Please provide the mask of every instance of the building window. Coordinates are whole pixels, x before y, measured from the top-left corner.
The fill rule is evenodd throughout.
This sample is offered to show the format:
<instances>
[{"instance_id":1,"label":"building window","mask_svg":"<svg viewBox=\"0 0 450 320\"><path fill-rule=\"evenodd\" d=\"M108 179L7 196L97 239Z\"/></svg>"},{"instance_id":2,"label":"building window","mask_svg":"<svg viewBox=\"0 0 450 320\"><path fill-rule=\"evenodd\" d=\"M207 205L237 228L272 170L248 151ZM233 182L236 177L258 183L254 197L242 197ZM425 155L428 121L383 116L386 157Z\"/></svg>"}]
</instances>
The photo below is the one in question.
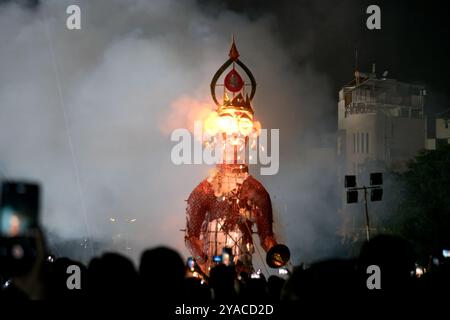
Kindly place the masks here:
<instances>
[{"instance_id":1,"label":"building window","mask_svg":"<svg viewBox=\"0 0 450 320\"><path fill-rule=\"evenodd\" d=\"M361 144L361 149L360 147L361 153L365 153L365 144L364 133L362 132L360 133L361 137L360 136Z\"/></svg>"},{"instance_id":2,"label":"building window","mask_svg":"<svg viewBox=\"0 0 450 320\"><path fill-rule=\"evenodd\" d=\"M369 133L366 132L366 152L368 155L369 151Z\"/></svg>"},{"instance_id":3,"label":"building window","mask_svg":"<svg viewBox=\"0 0 450 320\"><path fill-rule=\"evenodd\" d=\"M356 151L356 137L354 132L353 134L353 153L357 152Z\"/></svg>"},{"instance_id":4,"label":"building window","mask_svg":"<svg viewBox=\"0 0 450 320\"><path fill-rule=\"evenodd\" d=\"M356 153L359 153L359 149L360 139L359 131L357 134L356 132Z\"/></svg>"}]
</instances>

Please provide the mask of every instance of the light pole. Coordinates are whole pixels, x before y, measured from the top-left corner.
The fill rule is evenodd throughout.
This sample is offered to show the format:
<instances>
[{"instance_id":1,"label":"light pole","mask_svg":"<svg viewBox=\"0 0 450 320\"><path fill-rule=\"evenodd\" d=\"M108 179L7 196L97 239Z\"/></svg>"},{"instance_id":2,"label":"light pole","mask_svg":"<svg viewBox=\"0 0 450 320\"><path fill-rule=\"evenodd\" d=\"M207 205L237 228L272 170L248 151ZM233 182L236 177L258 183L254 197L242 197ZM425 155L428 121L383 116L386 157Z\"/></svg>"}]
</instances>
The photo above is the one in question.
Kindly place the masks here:
<instances>
[{"instance_id":1,"label":"light pole","mask_svg":"<svg viewBox=\"0 0 450 320\"><path fill-rule=\"evenodd\" d=\"M370 186L364 186L358 187L356 183L356 175L345 175L345 187L347 190L347 203L358 203L358 191L363 189L364 193L365 222L366 240L369 241L370 239L370 222L368 210L368 201L367 196L368 190L371 190L371 201L381 201L382 199L383 191L382 187L383 182L382 177L382 173L370 173Z\"/></svg>"}]
</instances>

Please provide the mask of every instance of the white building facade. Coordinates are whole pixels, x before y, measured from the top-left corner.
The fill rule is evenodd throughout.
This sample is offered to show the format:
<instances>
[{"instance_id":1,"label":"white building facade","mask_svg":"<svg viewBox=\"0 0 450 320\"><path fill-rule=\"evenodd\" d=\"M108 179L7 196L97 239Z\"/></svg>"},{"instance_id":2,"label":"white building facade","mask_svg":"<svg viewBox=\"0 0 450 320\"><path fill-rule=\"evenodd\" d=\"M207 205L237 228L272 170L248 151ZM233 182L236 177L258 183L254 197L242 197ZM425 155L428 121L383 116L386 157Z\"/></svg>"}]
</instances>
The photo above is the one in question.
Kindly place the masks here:
<instances>
[{"instance_id":1,"label":"white building facade","mask_svg":"<svg viewBox=\"0 0 450 320\"><path fill-rule=\"evenodd\" d=\"M430 121L433 121L434 129L431 135L427 141L427 149L432 150L436 150L440 145L450 144L450 110L448 110L439 114L434 118L430 119Z\"/></svg>"},{"instance_id":2,"label":"white building facade","mask_svg":"<svg viewBox=\"0 0 450 320\"><path fill-rule=\"evenodd\" d=\"M375 74L364 74L356 71L354 80L345 86L339 91L338 114L338 130L337 145L339 181L343 189L343 204L341 208L343 220L341 234L345 237L357 238L362 234L364 222L360 206L356 210L354 205L346 205L345 200L345 191L343 181L345 175L356 175L358 185L367 185L370 172L382 172L388 170L396 172L400 172L406 169L407 161L413 158L418 152L426 147L426 128L424 114L425 90L423 86L409 84L392 79L382 78L377 78Z\"/></svg>"}]
</instances>

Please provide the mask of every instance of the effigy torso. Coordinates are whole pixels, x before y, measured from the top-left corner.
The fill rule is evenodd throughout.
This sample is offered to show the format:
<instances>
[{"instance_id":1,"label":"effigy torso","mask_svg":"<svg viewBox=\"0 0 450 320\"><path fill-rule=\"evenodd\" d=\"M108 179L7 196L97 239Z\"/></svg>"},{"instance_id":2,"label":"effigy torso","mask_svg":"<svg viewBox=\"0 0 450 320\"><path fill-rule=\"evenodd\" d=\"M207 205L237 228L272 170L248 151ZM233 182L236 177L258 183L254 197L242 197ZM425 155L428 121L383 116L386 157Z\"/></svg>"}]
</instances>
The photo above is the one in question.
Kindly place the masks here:
<instances>
[{"instance_id":1,"label":"effigy torso","mask_svg":"<svg viewBox=\"0 0 450 320\"><path fill-rule=\"evenodd\" d=\"M196 257L200 261L207 260L212 255L223 247L232 247L234 256L248 261L248 257L241 257L253 253L253 226L256 225L262 247L266 250L275 244L272 229L272 207L269 194L260 182L246 172L247 166L218 165L218 171L210 177L202 181L192 192L187 201L187 237L186 241ZM225 237L217 240L217 230ZM204 256L207 251L209 257ZM213 242L215 247L210 246ZM241 173L235 171L243 170ZM213 241L211 234L215 237Z\"/></svg>"}]
</instances>

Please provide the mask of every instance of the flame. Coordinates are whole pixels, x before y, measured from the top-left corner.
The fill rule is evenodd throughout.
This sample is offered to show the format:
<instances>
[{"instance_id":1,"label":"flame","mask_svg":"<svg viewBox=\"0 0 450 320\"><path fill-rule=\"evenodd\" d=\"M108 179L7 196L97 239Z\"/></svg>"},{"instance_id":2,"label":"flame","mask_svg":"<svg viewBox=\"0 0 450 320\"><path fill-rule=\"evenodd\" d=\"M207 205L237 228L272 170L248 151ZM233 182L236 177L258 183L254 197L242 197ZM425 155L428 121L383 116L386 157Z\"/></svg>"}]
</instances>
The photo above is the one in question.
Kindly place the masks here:
<instances>
[{"instance_id":1,"label":"flame","mask_svg":"<svg viewBox=\"0 0 450 320\"><path fill-rule=\"evenodd\" d=\"M261 125L259 121L253 120L253 116L251 114L237 110L233 108L221 109L220 114L214 110L207 116L204 122L204 128L205 132L212 136L220 133L224 133L231 136L236 136L247 137L251 135L258 136L261 130Z\"/></svg>"},{"instance_id":2,"label":"flame","mask_svg":"<svg viewBox=\"0 0 450 320\"><path fill-rule=\"evenodd\" d=\"M253 120L252 122L250 119L245 118L241 118L240 120L239 118L239 125L238 123L240 133L245 136L249 136L252 131L254 126Z\"/></svg>"},{"instance_id":3,"label":"flame","mask_svg":"<svg viewBox=\"0 0 450 320\"><path fill-rule=\"evenodd\" d=\"M219 117L217 113L218 112L212 111L207 117L204 122L204 128L205 132L206 132L212 136L216 135L219 131Z\"/></svg>"},{"instance_id":4,"label":"flame","mask_svg":"<svg viewBox=\"0 0 450 320\"><path fill-rule=\"evenodd\" d=\"M170 135L173 130L180 128L185 128L194 133L194 123L198 120L203 121L210 116L212 108L207 99L198 100L188 96L182 96L170 103L169 112L164 117L161 122L160 131L164 134Z\"/></svg>"},{"instance_id":5,"label":"flame","mask_svg":"<svg viewBox=\"0 0 450 320\"><path fill-rule=\"evenodd\" d=\"M185 128L193 133L195 120L203 122L203 137L195 137L202 141L206 147L214 148L219 140L223 143L224 133L226 136L226 142L232 145L244 147L247 137L251 138L251 149L255 147L255 140L259 135L261 131L261 123L253 118L253 113L249 111L236 108L232 106L228 107L223 106L213 112L213 107L204 100L197 100L187 96L183 96L172 102L169 114L162 123L161 130L168 135L173 130L179 128ZM225 152L225 143L222 148Z\"/></svg>"}]
</instances>

